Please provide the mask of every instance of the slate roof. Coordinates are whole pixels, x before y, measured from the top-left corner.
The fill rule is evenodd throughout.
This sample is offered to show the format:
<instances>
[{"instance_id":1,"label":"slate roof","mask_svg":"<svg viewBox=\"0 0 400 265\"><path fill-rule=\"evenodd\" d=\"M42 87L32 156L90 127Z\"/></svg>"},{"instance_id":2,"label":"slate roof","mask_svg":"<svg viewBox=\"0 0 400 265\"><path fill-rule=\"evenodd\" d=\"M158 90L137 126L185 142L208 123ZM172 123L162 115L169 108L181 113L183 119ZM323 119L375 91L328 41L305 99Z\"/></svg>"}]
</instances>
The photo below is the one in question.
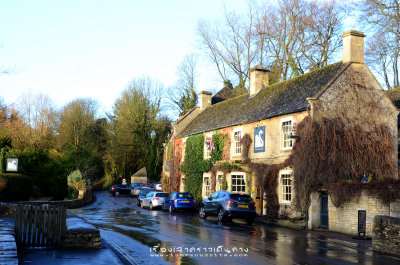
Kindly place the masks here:
<instances>
[{"instance_id":1,"label":"slate roof","mask_svg":"<svg viewBox=\"0 0 400 265\"><path fill-rule=\"evenodd\" d=\"M212 102L211 104L213 105L234 97L235 97L235 95L232 90L233 89L227 88L229 87L224 87L217 93L212 97Z\"/></svg>"},{"instance_id":2,"label":"slate roof","mask_svg":"<svg viewBox=\"0 0 400 265\"><path fill-rule=\"evenodd\" d=\"M249 97L249 93L232 98L210 106L202 111L190 124L177 135L178 138L200 133L238 125L257 121L278 116L302 111L306 110L309 106L306 98L313 97L337 74L348 65L340 62L327 66L296 77L286 81L269 86L259 91L256 95Z\"/></svg>"}]
</instances>

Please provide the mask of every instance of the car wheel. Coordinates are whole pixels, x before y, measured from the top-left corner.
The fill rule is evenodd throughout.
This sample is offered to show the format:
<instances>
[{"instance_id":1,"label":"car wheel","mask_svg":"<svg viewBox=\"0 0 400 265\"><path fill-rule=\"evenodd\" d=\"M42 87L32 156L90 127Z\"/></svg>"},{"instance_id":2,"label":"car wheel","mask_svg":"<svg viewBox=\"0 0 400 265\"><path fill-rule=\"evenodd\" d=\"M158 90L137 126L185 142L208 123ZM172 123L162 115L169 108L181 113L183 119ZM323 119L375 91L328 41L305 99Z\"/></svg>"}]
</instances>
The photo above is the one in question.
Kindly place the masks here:
<instances>
[{"instance_id":1,"label":"car wheel","mask_svg":"<svg viewBox=\"0 0 400 265\"><path fill-rule=\"evenodd\" d=\"M149 206L150 210L153 210L153 206L151 202Z\"/></svg>"},{"instance_id":2,"label":"car wheel","mask_svg":"<svg viewBox=\"0 0 400 265\"><path fill-rule=\"evenodd\" d=\"M119 192L118 191L114 193L116 194L114 195L119 196Z\"/></svg>"},{"instance_id":3,"label":"car wheel","mask_svg":"<svg viewBox=\"0 0 400 265\"><path fill-rule=\"evenodd\" d=\"M161 209L163 212L167 210L164 208L164 204L162 204Z\"/></svg>"},{"instance_id":4,"label":"car wheel","mask_svg":"<svg viewBox=\"0 0 400 265\"><path fill-rule=\"evenodd\" d=\"M254 223L255 219L253 218L248 218L247 217L246 222L248 225L252 225Z\"/></svg>"},{"instance_id":5,"label":"car wheel","mask_svg":"<svg viewBox=\"0 0 400 265\"><path fill-rule=\"evenodd\" d=\"M170 205L169 208L169 212L172 213L175 211L172 209L172 205Z\"/></svg>"},{"instance_id":6,"label":"car wheel","mask_svg":"<svg viewBox=\"0 0 400 265\"><path fill-rule=\"evenodd\" d=\"M141 203L139 202L137 202L137 206L140 207L141 207Z\"/></svg>"},{"instance_id":7,"label":"car wheel","mask_svg":"<svg viewBox=\"0 0 400 265\"><path fill-rule=\"evenodd\" d=\"M220 222L224 222L226 221L225 214L225 210L224 212L223 208L220 208L218 212L218 221Z\"/></svg>"},{"instance_id":8,"label":"car wheel","mask_svg":"<svg viewBox=\"0 0 400 265\"><path fill-rule=\"evenodd\" d=\"M204 219L208 216L207 215L205 211L204 206L201 206L199 212L199 214L200 218Z\"/></svg>"}]
</instances>

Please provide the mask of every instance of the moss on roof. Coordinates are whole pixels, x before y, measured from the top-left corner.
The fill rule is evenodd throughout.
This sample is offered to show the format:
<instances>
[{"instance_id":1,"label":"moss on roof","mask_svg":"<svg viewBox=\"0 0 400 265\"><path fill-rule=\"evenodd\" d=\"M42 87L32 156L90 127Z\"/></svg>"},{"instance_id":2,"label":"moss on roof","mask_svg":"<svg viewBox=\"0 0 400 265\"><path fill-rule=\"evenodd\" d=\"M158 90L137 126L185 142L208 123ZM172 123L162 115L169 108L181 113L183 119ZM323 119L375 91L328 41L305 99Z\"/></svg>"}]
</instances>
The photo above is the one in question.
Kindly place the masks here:
<instances>
[{"instance_id":1,"label":"moss on roof","mask_svg":"<svg viewBox=\"0 0 400 265\"><path fill-rule=\"evenodd\" d=\"M235 97L210 106L204 110L177 136L178 138L213 130L253 122L286 114L302 111L307 109L309 105L306 98L312 97L331 80L331 79L343 66L342 61L319 69L315 70L303 75L298 76L289 80L269 86L261 90L255 95L251 97L247 94Z\"/></svg>"}]
</instances>

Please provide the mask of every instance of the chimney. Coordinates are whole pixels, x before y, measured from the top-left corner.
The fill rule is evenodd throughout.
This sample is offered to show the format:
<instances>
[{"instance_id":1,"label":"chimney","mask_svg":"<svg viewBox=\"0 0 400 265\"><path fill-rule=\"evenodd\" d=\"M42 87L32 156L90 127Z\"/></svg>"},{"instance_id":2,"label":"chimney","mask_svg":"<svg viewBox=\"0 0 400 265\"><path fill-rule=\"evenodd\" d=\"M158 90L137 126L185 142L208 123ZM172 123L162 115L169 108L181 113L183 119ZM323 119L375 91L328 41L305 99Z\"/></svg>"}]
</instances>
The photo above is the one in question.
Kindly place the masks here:
<instances>
[{"instance_id":1,"label":"chimney","mask_svg":"<svg viewBox=\"0 0 400 265\"><path fill-rule=\"evenodd\" d=\"M212 93L208 91L201 91L199 95L199 96L200 112L211 105L211 101Z\"/></svg>"},{"instance_id":2,"label":"chimney","mask_svg":"<svg viewBox=\"0 0 400 265\"><path fill-rule=\"evenodd\" d=\"M262 89L268 86L269 80L269 74L268 76L269 70L267 69L262 67L262 65L258 65L248 71L250 72L250 96L254 96L256 94Z\"/></svg>"},{"instance_id":3,"label":"chimney","mask_svg":"<svg viewBox=\"0 0 400 265\"><path fill-rule=\"evenodd\" d=\"M341 36L343 39L343 63L351 62L358 63L364 63L364 38L366 35L365 36L363 32L360 32L355 30L351 30L346 32Z\"/></svg>"}]
</instances>

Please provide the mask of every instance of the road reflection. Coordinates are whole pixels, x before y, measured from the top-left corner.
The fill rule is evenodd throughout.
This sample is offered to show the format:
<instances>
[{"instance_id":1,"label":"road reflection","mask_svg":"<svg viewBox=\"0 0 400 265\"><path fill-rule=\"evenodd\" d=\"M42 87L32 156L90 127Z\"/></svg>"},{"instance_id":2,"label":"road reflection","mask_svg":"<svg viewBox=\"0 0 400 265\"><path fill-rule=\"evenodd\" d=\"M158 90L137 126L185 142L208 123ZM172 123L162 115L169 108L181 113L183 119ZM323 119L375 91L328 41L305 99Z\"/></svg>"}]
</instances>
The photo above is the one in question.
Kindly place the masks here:
<instances>
[{"instance_id":1,"label":"road reflection","mask_svg":"<svg viewBox=\"0 0 400 265\"><path fill-rule=\"evenodd\" d=\"M344 235L317 231L308 232L260 224L249 226L241 221L225 224L218 223L216 217L209 217L205 220L199 219L197 215L187 214L171 214L159 210L153 211L137 207L135 199L127 197L112 198L105 192L96 193L97 201L90 206L80 209L70 210L70 213L77 214L102 229L116 232L142 244L146 248L139 254L148 258L153 254L161 255L165 262L173 264L301 264L400 264L400 259L373 253L371 249L371 242L357 242ZM230 252L227 257L212 256L208 254L221 254L208 249L216 250L221 248ZM124 248L133 251L134 242L124 239L120 239ZM246 256L232 256L240 248ZM187 256L181 255L182 253L191 255ZM245 248L249 252L244 252Z\"/></svg>"}]
</instances>

